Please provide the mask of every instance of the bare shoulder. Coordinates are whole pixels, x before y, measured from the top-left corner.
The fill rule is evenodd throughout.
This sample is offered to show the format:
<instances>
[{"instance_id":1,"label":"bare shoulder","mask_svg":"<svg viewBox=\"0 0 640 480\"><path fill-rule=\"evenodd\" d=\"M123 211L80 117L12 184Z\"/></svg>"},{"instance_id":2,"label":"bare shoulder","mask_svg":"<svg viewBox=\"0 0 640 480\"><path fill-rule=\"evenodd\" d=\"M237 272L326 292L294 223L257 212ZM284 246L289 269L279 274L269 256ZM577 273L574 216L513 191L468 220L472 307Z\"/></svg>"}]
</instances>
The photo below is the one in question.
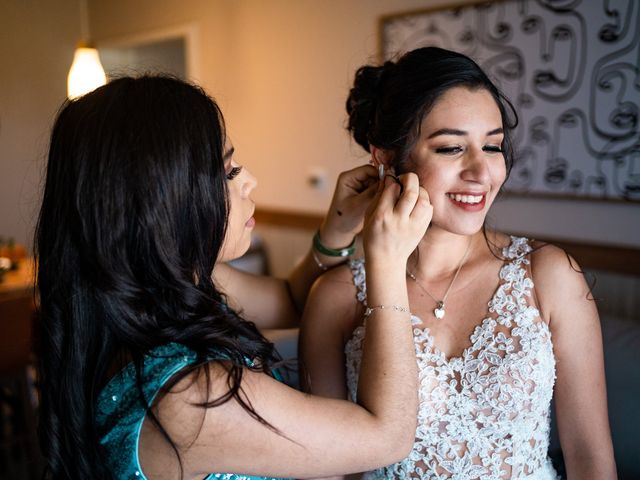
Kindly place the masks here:
<instances>
[{"instance_id":1,"label":"bare shoulder","mask_svg":"<svg viewBox=\"0 0 640 480\"><path fill-rule=\"evenodd\" d=\"M348 263L330 270L317 279L311 289L304 311L302 324L308 326L312 323L320 322L323 326L323 330L327 327L332 326L344 336L348 335L356 326L357 321L363 308L357 298L357 290L354 280L353 273Z\"/></svg>"},{"instance_id":2,"label":"bare shoulder","mask_svg":"<svg viewBox=\"0 0 640 480\"><path fill-rule=\"evenodd\" d=\"M349 262L348 262L337 267L331 269L319 277L316 283L320 283L329 285L334 284L343 284L347 283L353 286L353 274Z\"/></svg>"},{"instance_id":3,"label":"bare shoulder","mask_svg":"<svg viewBox=\"0 0 640 480\"><path fill-rule=\"evenodd\" d=\"M536 278L540 282L553 285L576 282L583 278L581 269L577 261L563 249L552 244L539 241L533 241L531 245L532 249L530 256L531 266Z\"/></svg>"},{"instance_id":4,"label":"bare shoulder","mask_svg":"<svg viewBox=\"0 0 640 480\"><path fill-rule=\"evenodd\" d=\"M170 426L174 423L176 418L180 418L177 426L183 427L190 424L187 420L191 415L196 416L195 420L201 421L203 410L199 408L189 408L193 406L211 401L221 397L229 390L228 379L232 364L228 361L211 361L187 374L177 382L155 401L154 408L164 420L166 424ZM178 428L176 438L186 441L193 440L193 438L182 438L183 433L193 434L184 428Z\"/></svg>"},{"instance_id":5,"label":"bare shoulder","mask_svg":"<svg viewBox=\"0 0 640 480\"><path fill-rule=\"evenodd\" d=\"M220 422L220 408L204 409L197 406L203 403L218 399L228 391L228 378L229 366L221 362L211 362L206 365L186 375L168 390L157 396L151 409L162 430L147 416L142 425L138 449L141 466L147 478L175 478L180 475L181 466L174 449L166 439L167 434L184 461L185 454L202 433L205 418L215 417L216 421ZM191 472L191 462L187 461L183 466L186 474Z\"/></svg>"},{"instance_id":6,"label":"bare shoulder","mask_svg":"<svg viewBox=\"0 0 640 480\"><path fill-rule=\"evenodd\" d=\"M554 245L541 242L532 242L533 251L530 256L531 262L531 272L538 299L545 317L549 321L555 316L554 312L565 311L569 308L589 308L589 304L595 304L590 294L590 290L580 266L576 260L564 250Z\"/></svg>"},{"instance_id":7,"label":"bare shoulder","mask_svg":"<svg viewBox=\"0 0 640 480\"><path fill-rule=\"evenodd\" d=\"M332 269L331 269L318 278L313 284L308 301L326 300L330 299L334 305L349 304L356 301L356 287L354 283L352 271L348 263Z\"/></svg>"}]
</instances>

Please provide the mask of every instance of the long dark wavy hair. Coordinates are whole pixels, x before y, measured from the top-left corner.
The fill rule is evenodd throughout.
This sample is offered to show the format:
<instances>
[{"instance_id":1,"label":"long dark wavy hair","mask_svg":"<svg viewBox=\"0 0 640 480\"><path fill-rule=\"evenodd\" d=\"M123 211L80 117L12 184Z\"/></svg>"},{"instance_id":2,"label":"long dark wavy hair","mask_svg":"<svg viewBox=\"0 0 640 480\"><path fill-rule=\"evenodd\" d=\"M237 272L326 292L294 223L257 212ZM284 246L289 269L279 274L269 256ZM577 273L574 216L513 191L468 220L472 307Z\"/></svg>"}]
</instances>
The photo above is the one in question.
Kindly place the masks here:
<instances>
[{"instance_id":1,"label":"long dark wavy hair","mask_svg":"<svg viewBox=\"0 0 640 480\"><path fill-rule=\"evenodd\" d=\"M357 143L368 152L371 145L393 152L393 163L397 173L403 173L411 168L409 155L419 136L421 123L439 98L451 88L462 86L472 89L484 89L492 95L500 111L504 130L503 151L508 175L513 164L514 154L510 132L517 126L518 120L514 107L477 64L470 58L460 53L435 47L425 47L410 51L395 61L388 61L381 65L365 65L357 70L354 82L346 102L348 117L348 129Z\"/></svg>"},{"instance_id":2,"label":"long dark wavy hair","mask_svg":"<svg viewBox=\"0 0 640 480\"><path fill-rule=\"evenodd\" d=\"M164 76L145 76L138 78L120 78L76 100L64 104L54 124L49 151L43 199L35 235L40 311L37 342L39 384L41 391L40 442L48 464L46 478L59 479L109 478L95 425L96 400L118 360L135 362L139 382L143 356L152 348L175 341L195 351L198 359L172 379L167 389L190 373L205 373L208 384L207 355L213 349L229 358L228 393L200 404L206 409L234 398L258 420L263 421L238 394L247 358L255 360L251 368L269 373L275 359L272 346L252 324L227 307L225 300L210 278L224 238L229 207L224 167L225 129L222 115L216 103L198 87ZM178 454L178 450L152 414L138 384L147 412Z\"/></svg>"}]
</instances>

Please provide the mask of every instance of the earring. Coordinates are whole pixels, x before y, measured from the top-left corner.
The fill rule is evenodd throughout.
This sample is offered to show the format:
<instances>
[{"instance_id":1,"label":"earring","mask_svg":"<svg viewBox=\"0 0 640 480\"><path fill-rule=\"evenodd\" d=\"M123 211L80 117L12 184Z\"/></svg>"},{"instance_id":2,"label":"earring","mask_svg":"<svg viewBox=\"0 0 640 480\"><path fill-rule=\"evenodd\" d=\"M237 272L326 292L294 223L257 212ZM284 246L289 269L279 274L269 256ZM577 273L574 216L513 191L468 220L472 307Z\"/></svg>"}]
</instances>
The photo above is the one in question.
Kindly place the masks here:
<instances>
[{"instance_id":1,"label":"earring","mask_svg":"<svg viewBox=\"0 0 640 480\"><path fill-rule=\"evenodd\" d=\"M383 179L385 174L384 171L384 166L383 164L379 164L378 169L378 175L380 180L382 180Z\"/></svg>"}]
</instances>

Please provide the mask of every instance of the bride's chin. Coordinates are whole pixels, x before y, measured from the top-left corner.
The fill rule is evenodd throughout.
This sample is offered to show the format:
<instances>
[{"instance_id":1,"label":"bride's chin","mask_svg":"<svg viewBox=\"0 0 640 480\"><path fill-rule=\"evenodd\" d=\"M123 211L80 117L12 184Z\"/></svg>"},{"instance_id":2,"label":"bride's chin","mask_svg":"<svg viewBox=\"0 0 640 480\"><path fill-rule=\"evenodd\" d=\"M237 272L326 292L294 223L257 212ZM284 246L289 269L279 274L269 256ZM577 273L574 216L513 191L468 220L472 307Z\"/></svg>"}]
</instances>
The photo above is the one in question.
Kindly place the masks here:
<instances>
[{"instance_id":1,"label":"bride's chin","mask_svg":"<svg viewBox=\"0 0 640 480\"><path fill-rule=\"evenodd\" d=\"M478 224L474 223L456 224L447 223L445 224L441 224L434 222L428 227L427 232L433 232L437 230L457 235L464 236L472 236L482 231L484 223L484 217L483 222Z\"/></svg>"}]
</instances>

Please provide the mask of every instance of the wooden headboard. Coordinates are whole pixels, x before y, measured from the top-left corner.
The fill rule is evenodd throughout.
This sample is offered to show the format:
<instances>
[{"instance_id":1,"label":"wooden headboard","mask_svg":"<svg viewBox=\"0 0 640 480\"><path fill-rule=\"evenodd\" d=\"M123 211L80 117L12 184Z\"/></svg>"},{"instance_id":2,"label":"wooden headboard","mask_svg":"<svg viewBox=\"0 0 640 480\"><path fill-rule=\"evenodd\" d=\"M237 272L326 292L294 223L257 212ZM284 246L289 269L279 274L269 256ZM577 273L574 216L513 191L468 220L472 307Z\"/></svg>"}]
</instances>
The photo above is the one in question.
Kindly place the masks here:
<instances>
[{"instance_id":1,"label":"wooden headboard","mask_svg":"<svg viewBox=\"0 0 640 480\"><path fill-rule=\"evenodd\" d=\"M603 270L618 273L634 275L640 275L640 248L636 248L609 246L585 242L581 242L552 238L540 238L536 236L536 239L554 244L563 249L571 255L580 263L581 267L586 269ZM323 218L322 215L273 209L257 209L254 216L258 222L265 225L314 230L318 228ZM531 236L523 232L511 232L516 235Z\"/></svg>"}]
</instances>

